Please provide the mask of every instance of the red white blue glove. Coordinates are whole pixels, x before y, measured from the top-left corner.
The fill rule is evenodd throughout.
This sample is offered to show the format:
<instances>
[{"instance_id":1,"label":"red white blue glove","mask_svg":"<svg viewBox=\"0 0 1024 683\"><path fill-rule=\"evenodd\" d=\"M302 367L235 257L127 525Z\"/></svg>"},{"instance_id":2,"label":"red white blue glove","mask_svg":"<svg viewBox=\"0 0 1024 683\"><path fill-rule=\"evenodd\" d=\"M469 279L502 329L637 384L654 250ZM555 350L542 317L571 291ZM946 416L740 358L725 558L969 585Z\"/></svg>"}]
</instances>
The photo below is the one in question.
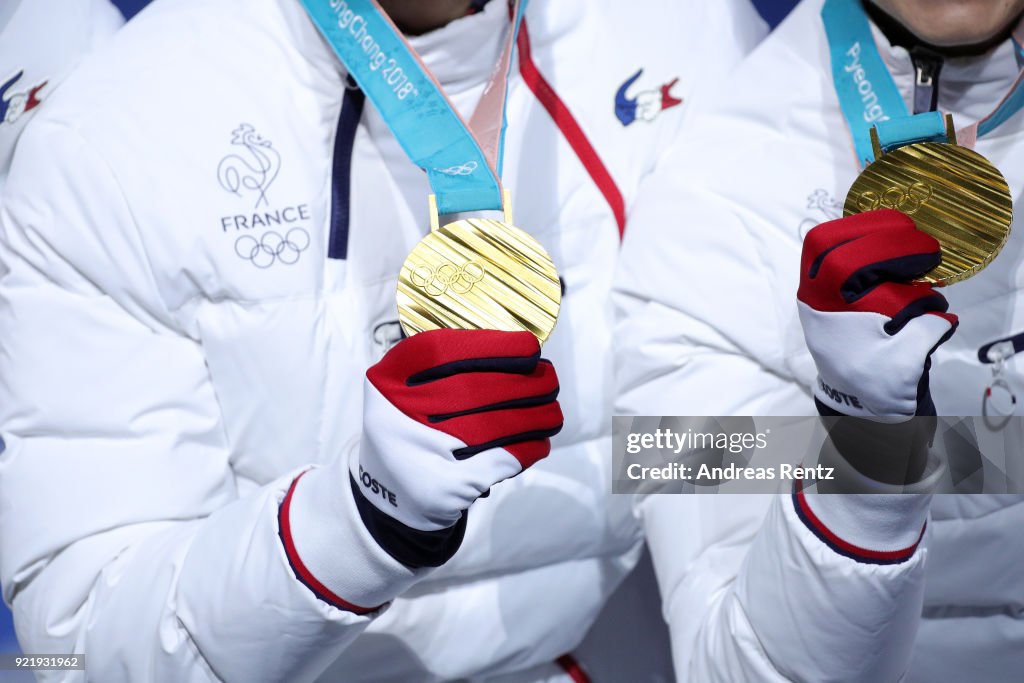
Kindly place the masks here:
<instances>
[{"instance_id":1,"label":"red white blue glove","mask_svg":"<svg viewBox=\"0 0 1024 683\"><path fill-rule=\"evenodd\" d=\"M540 358L539 342L532 334L478 330L440 330L421 333L398 343L379 363L369 369L364 386L363 432L358 454L303 473L292 484L279 508L279 528L286 556L296 575L318 598L335 607L358 613L370 612L400 594L432 568L443 564L459 549L464 535L468 508L496 484L518 474L550 453L550 438L561 430L563 419L557 399L559 384L552 363Z\"/></svg>"},{"instance_id":2,"label":"red white blue glove","mask_svg":"<svg viewBox=\"0 0 1024 683\"><path fill-rule=\"evenodd\" d=\"M917 229L911 218L895 210L878 210L831 221L812 229L804 240L798 296L799 315L807 344L820 373L814 392L820 413L865 416L906 417L936 414L927 386L931 354L955 332L958 317L947 312L947 300L929 283L915 281L941 262L940 246L934 238Z\"/></svg>"},{"instance_id":3,"label":"red white blue glove","mask_svg":"<svg viewBox=\"0 0 1024 683\"><path fill-rule=\"evenodd\" d=\"M532 333L479 330L438 330L420 333L399 343L376 365L368 370L364 396L364 433L358 460L351 463L353 483L367 504L358 504L363 522L386 551L407 566L437 566L451 557L460 544L469 506L494 485L523 471L550 453L550 438L560 431L564 419L557 399L559 384L551 362L541 359L539 343Z\"/></svg>"}]
</instances>

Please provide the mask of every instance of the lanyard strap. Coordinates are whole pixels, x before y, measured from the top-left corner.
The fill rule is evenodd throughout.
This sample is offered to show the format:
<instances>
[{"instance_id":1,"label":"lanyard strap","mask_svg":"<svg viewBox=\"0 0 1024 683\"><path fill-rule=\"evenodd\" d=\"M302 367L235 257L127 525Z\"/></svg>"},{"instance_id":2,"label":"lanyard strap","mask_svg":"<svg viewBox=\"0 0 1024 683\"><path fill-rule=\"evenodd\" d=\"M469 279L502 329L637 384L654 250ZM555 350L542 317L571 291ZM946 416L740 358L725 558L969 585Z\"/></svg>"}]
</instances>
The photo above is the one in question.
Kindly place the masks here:
<instances>
[{"instance_id":1,"label":"lanyard strap","mask_svg":"<svg viewBox=\"0 0 1024 683\"><path fill-rule=\"evenodd\" d=\"M979 137L990 133L1024 107L1024 69L1022 69L1014 83L994 111L979 121L970 125L958 132L958 138L965 138L961 143L973 147L975 140ZM1024 19L1013 32L1013 37L1018 63L1024 63Z\"/></svg>"},{"instance_id":2,"label":"lanyard strap","mask_svg":"<svg viewBox=\"0 0 1024 683\"><path fill-rule=\"evenodd\" d=\"M821 12L830 49L833 80L842 110L851 133L859 162L863 165L870 163L874 157L869 132L871 126L884 121L908 118L909 112L903 99L876 47L867 16L858 0L826 0Z\"/></svg>"},{"instance_id":3,"label":"lanyard strap","mask_svg":"<svg viewBox=\"0 0 1024 683\"><path fill-rule=\"evenodd\" d=\"M883 149L890 149L915 142L947 140L943 116L935 111L912 116L879 52L861 0L825 0L821 13L830 50L833 80L842 110L852 136L858 160L863 167L874 160L869 131L875 125ZM1024 68L1008 92L989 116L958 131L958 143L972 148L978 137L989 133L1017 113L1024 105ZM1024 21L1015 31L1014 40L1018 48L1024 35Z\"/></svg>"},{"instance_id":4,"label":"lanyard strap","mask_svg":"<svg viewBox=\"0 0 1024 683\"><path fill-rule=\"evenodd\" d=\"M503 49L469 125L463 120L434 77L405 38L375 0L301 0L308 14L341 62L382 116L408 157L426 172L436 198L439 214L502 209L501 171L506 120L505 107L513 50L528 0L514 0L512 25Z\"/></svg>"}]
</instances>

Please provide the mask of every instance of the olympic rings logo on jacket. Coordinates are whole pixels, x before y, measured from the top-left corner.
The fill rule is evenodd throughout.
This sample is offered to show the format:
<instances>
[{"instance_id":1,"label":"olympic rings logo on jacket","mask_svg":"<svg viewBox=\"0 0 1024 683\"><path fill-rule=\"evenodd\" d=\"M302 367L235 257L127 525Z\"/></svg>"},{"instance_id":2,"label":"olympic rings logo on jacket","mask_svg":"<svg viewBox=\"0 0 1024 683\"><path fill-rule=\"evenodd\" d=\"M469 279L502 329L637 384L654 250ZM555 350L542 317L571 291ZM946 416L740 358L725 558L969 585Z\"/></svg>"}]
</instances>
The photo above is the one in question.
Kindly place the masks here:
<instances>
[{"instance_id":1,"label":"olympic rings logo on jacket","mask_svg":"<svg viewBox=\"0 0 1024 683\"><path fill-rule=\"evenodd\" d=\"M235 251L238 256L253 263L257 268L266 269L279 262L289 265L295 264L299 260L300 254L310 246L310 236L306 230L297 227L291 229L282 237L278 232L270 231L263 234L258 240L250 235L239 236L235 244Z\"/></svg>"}]
</instances>

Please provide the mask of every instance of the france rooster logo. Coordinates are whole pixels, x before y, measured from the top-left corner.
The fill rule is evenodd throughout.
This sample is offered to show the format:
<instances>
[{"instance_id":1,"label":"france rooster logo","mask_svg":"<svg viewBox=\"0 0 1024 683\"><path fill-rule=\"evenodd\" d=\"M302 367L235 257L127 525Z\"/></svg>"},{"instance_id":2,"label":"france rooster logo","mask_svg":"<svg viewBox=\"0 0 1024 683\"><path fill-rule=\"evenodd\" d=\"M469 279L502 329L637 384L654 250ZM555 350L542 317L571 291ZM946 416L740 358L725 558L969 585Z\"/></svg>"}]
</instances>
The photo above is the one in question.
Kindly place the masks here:
<instances>
[{"instance_id":1,"label":"france rooster logo","mask_svg":"<svg viewBox=\"0 0 1024 683\"><path fill-rule=\"evenodd\" d=\"M639 92L632 98L627 95L627 90L643 75L643 67L620 86L615 96L615 112L617 117L624 126L628 126L638 120L650 122L654 120L662 111L683 104L683 99L672 95L671 90L680 79L676 78L655 90L648 90Z\"/></svg>"},{"instance_id":2,"label":"france rooster logo","mask_svg":"<svg viewBox=\"0 0 1024 683\"><path fill-rule=\"evenodd\" d=\"M277 176L280 169L281 159L279 154L273 147L270 141L260 136L250 124L243 123L232 132L231 144L242 148L244 154L229 154L220 161L217 171L218 179L222 187L230 193L240 196L245 192L256 197L255 208L268 203L267 191Z\"/></svg>"},{"instance_id":3,"label":"france rooster logo","mask_svg":"<svg viewBox=\"0 0 1024 683\"><path fill-rule=\"evenodd\" d=\"M47 85L48 81L44 81L26 91L11 92L12 90L25 73L23 69L0 85L0 124L6 123L11 124L15 123L21 116L35 108L42 102L39 96L40 91Z\"/></svg>"}]
</instances>

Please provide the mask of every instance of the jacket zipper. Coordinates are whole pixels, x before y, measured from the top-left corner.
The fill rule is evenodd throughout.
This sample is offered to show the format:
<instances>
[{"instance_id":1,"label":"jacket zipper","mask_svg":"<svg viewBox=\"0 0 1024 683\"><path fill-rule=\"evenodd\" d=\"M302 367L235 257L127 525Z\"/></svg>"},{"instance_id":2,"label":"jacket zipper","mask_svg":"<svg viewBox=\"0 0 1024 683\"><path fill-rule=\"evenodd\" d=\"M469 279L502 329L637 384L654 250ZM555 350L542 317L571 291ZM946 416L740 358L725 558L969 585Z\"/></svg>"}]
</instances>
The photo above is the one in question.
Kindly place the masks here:
<instances>
[{"instance_id":1,"label":"jacket zipper","mask_svg":"<svg viewBox=\"0 0 1024 683\"><path fill-rule=\"evenodd\" d=\"M331 213L328 252L328 258L343 260L347 258L350 227L351 195L351 171L354 142L365 103L365 96L349 77L343 99L335 138L331 182Z\"/></svg>"},{"instance_id":2,"label":"jacket zipper","mask_svg":"<svg viewBox=\"0 0 1024 683\"><path fill-rule=\"evenodd\" d=\"M937 110L939 87L939 79L944 60L941 55L927 48L920 46L915 46L910 52L916 75L913 99L913 114L918 114Z\"/></svg>"}]
</instances>

